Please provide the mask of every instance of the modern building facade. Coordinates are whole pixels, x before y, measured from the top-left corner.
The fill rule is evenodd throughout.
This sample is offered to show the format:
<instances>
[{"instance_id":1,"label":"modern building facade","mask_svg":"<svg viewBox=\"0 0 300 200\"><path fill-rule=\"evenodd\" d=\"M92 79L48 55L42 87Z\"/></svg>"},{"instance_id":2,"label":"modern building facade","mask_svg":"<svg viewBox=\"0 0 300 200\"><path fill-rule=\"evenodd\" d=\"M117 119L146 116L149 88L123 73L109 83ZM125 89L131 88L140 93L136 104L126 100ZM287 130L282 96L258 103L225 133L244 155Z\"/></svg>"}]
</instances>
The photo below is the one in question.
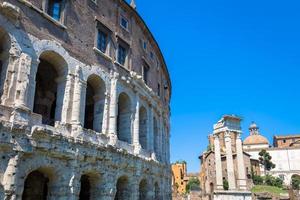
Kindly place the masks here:
<instances>
[{"instance_id":1,"label":"modern building facade","mask_svg":"<svg viewBox=\"0 0 300 200\"><path fill-rule=\"evenodd\" d=\"M283 135L273 136L274 140L273 142L274 146L271 146L267 138L261 135L258 126L254 123L252 123L249 129L251 134L244 140L243 145L244 151L251 155L251 159L259 161L259 152L264 149L269 153L272 157L271 161L275 164L275 168L267 172L276 177L280 177L284 182L284 184L288 186L291 184L291 180L293 176L300 176L300 156L299 135L289 135L285 136ZM264 168L261 164L259 168L261 175L265 175Z\"/></svg>"},{"instance_id":2,"label":"modern building facade","mask_svg":"<svg viewBox=\"0 0 300 200\"><path fill-rule=\"evenodd\" d=\"M164 58L155 39L136 10L134 1L129 5L126 1L120 0L0 0L0 68L1 72L0 87L1 94L0 119L0 199L28 200L51 199L59 200L92 199L118 200L153 199L171 199L171 171L169 163L170 112L171 82Z\"/></svg>"}]
</instances>

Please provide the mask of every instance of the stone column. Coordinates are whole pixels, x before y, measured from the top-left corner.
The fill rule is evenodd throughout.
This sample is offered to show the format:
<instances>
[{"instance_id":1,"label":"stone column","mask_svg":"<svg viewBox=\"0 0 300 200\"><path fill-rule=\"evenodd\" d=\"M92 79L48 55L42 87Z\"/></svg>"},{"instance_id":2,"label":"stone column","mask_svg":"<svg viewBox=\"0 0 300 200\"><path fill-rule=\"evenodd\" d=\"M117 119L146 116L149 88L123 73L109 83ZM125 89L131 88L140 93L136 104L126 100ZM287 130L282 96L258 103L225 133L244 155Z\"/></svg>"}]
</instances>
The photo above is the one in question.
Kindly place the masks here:
<instances>
[{"instance_id":1,"label":"stone column","mask_svg":"<svg viewBox=\"0 0 300 200\"><path fill-rule=\"evenodd\" d=\"M232 151L231 136L230 132L228 130L225 134L225 138L226 154L227 172L229 188L229 190L235 190L236 188L236 180L234 171L234 167Z\"/></svg>"},{"instance_id":2,"label":"stone column","mask_svg":"<svg viewBox=\"0 0 300 200\"><path fill-rule=\"evenodd\" d=\"M223 190L223 181L222 168L221 155L220 146L219 135L214 134L214 144L215 158L216 182L216 186L217 190Z\"/></svg>"},{"instance_id":3,"label":"stone column","mask_svg":"<svg viewBox=\"0 0 300 200\"><path fill-rule=\"evenodd\" d=\"M140 100L138 94L136 94L136 103L134 119L133 126L133 141L135 152L135 154L139 154L142 148L139 141L139 129L140 131L139 122L140 119L139 118Z\"/></svg>"},{"instance_id":4,"label":"stone column","mask_svg":"<svg viewBox=\"0 0 300 200\"><path fill-rule=\"evenodd\" d=\"M238 177L238 186L240 190L247 190L247 184L246 179L245 166L243 154L243 149L242 145L241 134L238 133L237 135L236 142L237 159Z\"/></svg>"},{"instance_id":5,"label":"stone column","mask_svg":"<svg viewBox=\"0 0 300 200\"><path fill-rule=\"evenodd\" d=\"M117 121L118 109L118 105L117 86L118 83L117 74L114 74L111 80L110 94L110 98L109 115L109 131L110 141L110 145L116 145L118 139L117 136Z\"/></svg>"},{"instance_id":6,"label":"stone column","mask_svg":"<svg viewBox=\"0 0 300 200\"><path fill-rule=\"evenodd\" d=\"M61 117L61 122L65 124L65 123L69 123L71 122L72 114L72 101L71 97L73 93L74 95L74 89L73 85L74 81L74 75L70 73L69 73L66 78L65 90L63 100L62 110Z\"/></svg>"},{"instance_id":7,"label":"stone column","mask_svg":"<svg viewBox=\"0 0 300 200\"><path fill-rule=\"evenodd\" d=\"M19 64L20 52L16 49L12 48L9 53L9 57L6 65L6 62L3 66L7 65L7 68L5 67L2 69L7 71L5 81L3 87L3 91L1 99L1 103L5 105L11 106L13 105L15 101L15 97L17 77L18 70Z\"/></svg>"},{"instance_id":8,"label":"stone column","mask_svg":"<svg viewBox=\"0 0 300 200\"><path fill-rule=\"evenodd\" d=\"M8 200L12 199L17 199L17 196L20 196L22 191L22 188L18 186L21 184L18 182L18 171L19 165L23 155L23 153L19 153L12 157L11 157L8 163L8 165L5 172L3 176L3 186L5 194L4 195L5 197L3 198Z\"/></svg>"},{"instance_id":9,"label":"stone column","mask_svg":"<svg viewBox=\"0 0 300 200\"><path fill-rule=\"evenodd\" d=\"M102 133L104 134L108 134L108 130L109 114L108 116L109 112L109 100L110 98L108 93L106 91L105 94L104 107L103 114L102 129Z\"/></svg>"},{"instance_id":10,"label":"stone column","mask_svg":"<svg viewBox=\"0 0 300 200\"><path fill-rule=\"evenodd\" d=\"M81 105L82 107L82 102L85 98L85 94L84 96L82 96L83 92L83 89L85 92L86 85L80 78L80 74L81 70L79 66L76 67L75 77L75 81L73 98L72 117L72 124L76 125L83 126L84 122L84 113L82 115L81 110L82 112ZM82 116L83 115L83 118Z\"/></svg>"}]
</instances>

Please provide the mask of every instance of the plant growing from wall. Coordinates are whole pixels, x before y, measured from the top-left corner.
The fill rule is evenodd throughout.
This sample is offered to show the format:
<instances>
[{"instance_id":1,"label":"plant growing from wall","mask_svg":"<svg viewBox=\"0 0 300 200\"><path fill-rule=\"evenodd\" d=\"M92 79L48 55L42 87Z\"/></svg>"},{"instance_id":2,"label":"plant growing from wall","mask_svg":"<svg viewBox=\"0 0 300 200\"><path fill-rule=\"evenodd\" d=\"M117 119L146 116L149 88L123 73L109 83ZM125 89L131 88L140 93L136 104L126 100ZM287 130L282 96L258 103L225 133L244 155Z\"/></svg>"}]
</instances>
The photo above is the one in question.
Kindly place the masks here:
<instances>
[{"instance_id":1,"label":"plant growing from wall","mask_svg":"<svg viewBox=\"0 0 300 200\"><path fill-rule=\"evenodd\" d=\"M272 161L272 156L264 149L260 151L259 154L260 158L259 156L259 161L261 165L263 165L264 169L264 173L265 175L267 171L271 171L270 170L275 168L276 166Z\"/></svg>"}]
</instances>

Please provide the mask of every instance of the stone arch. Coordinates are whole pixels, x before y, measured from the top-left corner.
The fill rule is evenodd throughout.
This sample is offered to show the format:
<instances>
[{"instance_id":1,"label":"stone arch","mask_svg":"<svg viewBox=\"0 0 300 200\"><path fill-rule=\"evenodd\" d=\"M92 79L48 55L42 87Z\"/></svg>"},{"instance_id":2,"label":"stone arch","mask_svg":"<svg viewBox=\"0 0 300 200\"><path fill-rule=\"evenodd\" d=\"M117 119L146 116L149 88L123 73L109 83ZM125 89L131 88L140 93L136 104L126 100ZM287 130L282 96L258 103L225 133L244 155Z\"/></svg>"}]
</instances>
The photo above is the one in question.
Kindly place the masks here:
<instances>
[{"instance_id":1,"label":"stone arch","mask_svg":"<svg viewBox=\"0 0 300 200\"><path fill-rule=\"evenodd\" d=\"M7 70L9 61L9 51L11 47L11 40L9 35L4 29L0 27L0 97L2 96L4 88L5 81L7 73L6 74Z\"/></svg>"},{"instance_id":2,"label":"stone arch","mask_svg":"<svg viewBox=\"0 0 300 200\"><path fill-rule=\"evenodd\" d=\"M141 146L143 149L147 149L147 142L148 126L148 120L147 111L145 107L143 105L139 110L139 142Z\"/></svg>"},{"instance_id":3,"label":"stone arch","mask_svg":"<svg viewBox=\"0 0 300 200\"><path fill-rule=\"evenodd\" d=\"M148 183L146 179L142 179L139 184L139 200L147 200L148 198L148 190L149 188Z\"/></svg>"},{"instance_id":4,"label":"stone arch","mask_svg":"<svg viewBox=\"0 0 300 200\"><path fill-rule=\"evenodd\" d=\"M99 198L98 194L100 193L99 188L100 179L100 175L98 173L94 172L83 173L80 179L80 187L79 200L94 200Z\"/></svg>"},{"instance_id":5,"label":"stone arch","mask_svg":"<svg viewBox=\"0 0 300 200\"><path fill-rule=\"evenodd\" d=\"M130 97L125 93L124 92L120 94L118 100L118 106L117 125L117 135L119 140L130 143L132 142L131 125L132 109L132 105Z\"/></svg>"},{"instance_id":6,"label":"stone arch","mask_svg":"<svg viewBox=\"0 0 300 200\"><path fill-rule=\"evenodd\" d=\"M54 187L54 181L56 176L58 176L54 174L54 170L48 167L43 167L38 169L37 169L29 173L25 179L24 183L24 187L22 195L22 200L47 200L49 195L51 191L51 187Z\"/></svg>"},{"instance_id":7,"label":"stone arch","mask_svg":"<svg viewBox=\"0 0 300 200\"><path fill-rule=\"evenodd\" d=\"M157 157L159 154L159 133L158 122L156 117L153 117L153 123L154 137L153 136L154 142L153 140L154 144L154 151Z\"/></svg>"},{"instance_id":8,"label":"stone arch","mask_svg":"<svg viewBox=\"0 0 300 200\"><path fill-rule=\"evenodd\" d=\"M160 188L158 182L155 182L154 187L154 200L160 200L161 199L160 196Z\"/></svg>"},{"instance_id":9,"label":"stone arch","mask_svg":"<svg viewBox=\"0 0 300 200\"><path fill-rule=\"evenodd\" d=\"M120 177L117 181L116 188L116 192L114 200L130 200L131 198L131 194L129 180L127 176L124 176Z\"/></svg>"},{"instance_id":10,"label":"stone arch","mask_svg":"<svg viewBox=\"0 0 300 200\"><path fill-rule=\"evenodd\" d=\"M3 178L3 182L4 190L8 192L14 196L12 198L18 198L22 197L22 192L23 194L25 180L28 175L32 172L38 170L46 174L50 177L49 188L49 197L51 194L51 199L55 199L56 195L58 189L62 187L68 187L68 182L65 181L63 176L59 176L62 174L66 174L68 171L65 166L55 160L42 156L34 155L30 155L32 156L19 154L10 159L8 166L4 174ZM11 183L18 183L18 187L14 187Z\"/></svg>"},{"instance_id":11,"label":"stone arch","mask_svg":"<svg viewBox=\"0 0 300 200\"><path fill-rule=\"evenodd\" d=\"M106 89L105 82L98 76L94 74L93 74L88 77L87 82L86 95L85 110L84 127L88 129L91 129L98 132L102 132L103 118L104 109L105 101L105 93Z\"/></svg>"},{"instance_id":12,"label":"stone arch","mask_svg":"<svg viewBox=\"0 0 300 200\"><path fill-rule=\"evenodd\" d=\"M36 81L35 94L33 111L38 114L42 115L42 120L43 124L54 125L55 121L60 121L61 119L62 108L66 82L65 81L67 69L68 65L62 56L53 51L46 51L41 54L39 58L40 62L37 69L35 81Z\"/></svg>"}]
</instances>

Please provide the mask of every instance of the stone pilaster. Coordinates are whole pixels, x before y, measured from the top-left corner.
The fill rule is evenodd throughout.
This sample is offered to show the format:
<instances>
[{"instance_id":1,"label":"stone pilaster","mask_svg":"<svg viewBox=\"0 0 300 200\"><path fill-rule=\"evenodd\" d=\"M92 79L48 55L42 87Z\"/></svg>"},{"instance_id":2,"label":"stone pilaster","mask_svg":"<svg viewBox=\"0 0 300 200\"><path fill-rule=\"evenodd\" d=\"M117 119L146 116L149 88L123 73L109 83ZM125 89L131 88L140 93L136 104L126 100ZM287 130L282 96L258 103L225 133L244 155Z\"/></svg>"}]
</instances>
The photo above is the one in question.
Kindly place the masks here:
<instances>
[{"instance_id":1,"label":"stone pilaster","mask_svg":"<svg viewBox=\"0 0 300 200\"><path fill-rule=\"evenodd\" d=\"M7 63L3 64L7 66L7 68L2 69L7 71L5 80L3 88L3 93L1 99L1 103L8 106L13 106L16 94L15 95L16 88L17 76L19 64L19 60L20 56L19 52L16 51L18 50L12 50L14 51L10 52Z\"/></svg>"},{"instance_id":2,"label":"stone pilaster","mask_svg":"<svg viewBox=\"0 0 300 200\"><path fill-rule=\"evenodd\" d=\"M72 114L72 101L71 97L73 93L74 89L73 85L74 83L74 78L73 74L69 73L66 78L65 89L63 100L62 110L61 117L61 122L64 123L69 123L71 122Z\"/></svg>"},{"instance_id":3,"label":"stone pilaster","mask_svg":"<svg viewBox=\"0 0 300 200\"><path fill-rule=\"evenodd\" d=\"M118 81L117 76L117 74L114 74L113 78L111 79L110 96L109 116L109 128L110 144L114 146L115 145L116 145L118 139L117 136L117 124L118 106L118 102L117 85Z\"/></svg>"},{"instance_id":4,"label":"stone pilaster","mask_svg":"<svg viewBox=\"0 0 300 200\"><path fill-rule=\"evenodd\" d=\"M19 60L18 71L17 80L17 84L16 88L17 90L15 95L16 103L15 105L20 108L22 108L29 109L28 102L28 95L29 89L30 75L32 59L31 58L28 54L22 53Z\"/></svg>"},{"instance_id":5,"label":"stone pilaster","mask_svg":"<svg viewBox=\"0 0 300 200\"><path fill-rule=\"evenodd\" d=\"M243 150L241 136L240 134L237 134L236 143L237 158L238 182L238 186L240 190L247 190L246 174L245 170L245 166L243 154Z\"/></svg>"},{"instance_id":6,"label":"stone pilaster","mask_svg":"<svg viewBox=\"0 0 300 200\"><path fill-rule=\"evenodd\" d=\"M229 131L228 130L225 134L225 138L226 154L227 172L229 188L229 190L235 190L236 188L236 180L234 171L234 167L232 151L231 136L231 135Z\"/></svg>"},{"instance_id":7,"label":"stone pilaster","mask_svg":"<svg viewBox=\"0 0 300 200\"><path fill-rule=\"evenodd\" d=\"M76 125L83 126L84 122L84 111L82 114L82 101L85 102L85 94L83 97L83 94L86 89L86 85L80 78L80 74L81 70L79 66L77 66L75 75L75 79L74 92L73 98L72 117L72 124ZM84 105L83 107L85 107Z\"/></svg>"},{"instance_id":8,"label":"stone pilaster","mask_svg":"<svg viewBox=\"0 0 300 200\"><path fill-rule=\"evenodd\" d=\"M102 129L102 133L107 134L108 134L108 127L109 123L108 125L109 119L109 100L110 98L108 93L106 91L105 93L105 98L104 103L103 114Z\"/></svg>"},{"instance_id":9,"label":"stone pilaster","mask_svg":"<svg viewBox=\"0 0 300 200\"><path fill-rule=\"evenodd\" d=\"M217 190L223 190L223 181L222 168L221 155L220 146L219 135L214 135L214 143L215 159L216 181L216 186Z\"/></svg>"},{"instance_id":10,"label":"stone pilaster","mask_svg":"<svg viewBox=\"0 0 300 200\"><path fill-rule=\"evenodd\" d=\"M141 149L142 148L140 143L139 140L139 133L140 129L139 124L139 119L140 121L139 117L140 101L139 97L136 93L136 102L134 118L133 127L133 141L135 152L135 154L139 154L139 153Z\"/></svg>"}]
</instances>

